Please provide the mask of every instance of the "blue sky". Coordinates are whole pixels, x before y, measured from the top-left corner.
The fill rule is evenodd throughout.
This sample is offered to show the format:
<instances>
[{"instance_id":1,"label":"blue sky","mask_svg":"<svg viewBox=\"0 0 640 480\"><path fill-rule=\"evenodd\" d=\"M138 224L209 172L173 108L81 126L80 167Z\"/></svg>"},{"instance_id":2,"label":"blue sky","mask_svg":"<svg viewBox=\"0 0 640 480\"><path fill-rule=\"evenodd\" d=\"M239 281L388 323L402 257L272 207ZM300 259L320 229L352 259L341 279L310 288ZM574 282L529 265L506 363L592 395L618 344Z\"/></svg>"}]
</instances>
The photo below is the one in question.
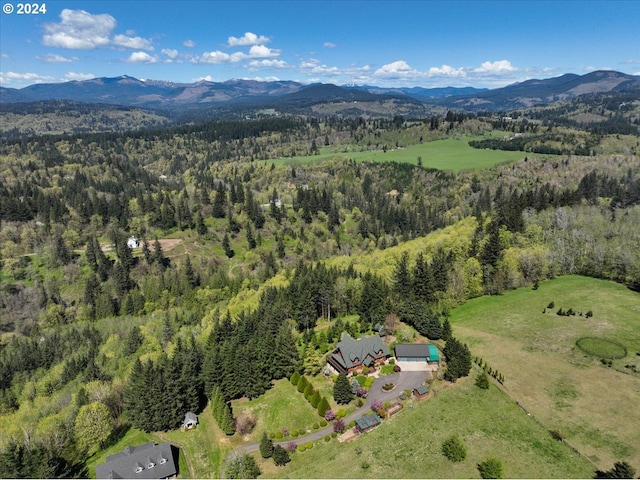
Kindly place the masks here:
<instances>
[{"instance_id":1,"label":"blue sky","mask_svg":"<svg viewBox=\"0 0 640 480\"><path fill-rule=\"evenodd\" d=\"M257 1L125 0L45 1L46 13L18 15L18 1L2 0L3 11L0 15L0 81L3 86L18 88L35 83L47 83L127 74L138 78L184 82L203 80L222 81L234 78L390 86L458 86L497 87L532 78L548 78L571 72L581 74L602 68L640 75L640 1L542 1L429 1L425 0ZM15 8L7 15L7 1Z\"/></svg>"}]
</instances>

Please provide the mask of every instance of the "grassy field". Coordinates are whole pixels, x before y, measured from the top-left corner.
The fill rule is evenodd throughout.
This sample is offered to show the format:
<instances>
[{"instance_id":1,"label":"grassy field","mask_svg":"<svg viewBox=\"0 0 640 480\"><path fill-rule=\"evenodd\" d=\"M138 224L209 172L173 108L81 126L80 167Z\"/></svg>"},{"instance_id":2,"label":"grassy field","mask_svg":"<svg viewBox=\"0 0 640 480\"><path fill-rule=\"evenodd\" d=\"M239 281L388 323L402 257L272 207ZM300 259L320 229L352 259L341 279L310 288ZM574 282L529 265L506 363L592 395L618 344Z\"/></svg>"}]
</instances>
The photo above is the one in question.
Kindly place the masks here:
<instances>
[{"instance_id":1,"label":"grassy field","mask_svg":"<svg viewBox=\"0 0 640 480\"><path fill-rule=\"evenodd\" d=\"M640 410L637 405L640 394L640 376L625 365L640 365L640 295L612 282L577 276L568 276L541 283L538 291L527 288L510 292L498 297L483 297L469 301L452 312L451 319L455 335L469 344L473 355L481 357L505 376L505 390L550 430L559 431L568 442L588 457L601 469L609 469L616 460L627 460L640 471ZM611 367L603 365L599 358L585 353L576 346L576 341L584 337L594 337L624 345L628 352L626 357L613 360ZM556 315L558 308L572 308L579 314L569 317ZM584 313L593 310L593 317L587 319ZM553 301L555 308L545 308Z\"/></svg>"},{"instance_id":2,"label":"grassy field","mask_svg":"<svg viewBox=\"0 0 640 480\"><path fill-rule=\"evenodd\" d=\"M551 438L547 431L523 412L506 395L493 385L489 390L481 390L473 385L474 377L460 380L455 386L442 389L435 397L415 403L413 410L406 409L374 430L349 443L340 444L335 440L317 442L311 450L292 454L292 461L286 467L275 467L270 459L264 461L256 455L262 469L264 478L478 478L477 464L490 456L498 457L503 462L505 478L591 478L595 468L584 458L575 453L565 444ZM467 458L461 463L451 463L441 453L441 443L452 434L457 434L467 447Z\"/></svg>"},{"instance_id":3,"label":"grassy field","mask_svg":"<svg viewBox=\"0 0 640 480\"><path fill-rule=\"evenodd\" d=\"M421 157L423 167L457 172L461 170L471 169L488 168L500 163L515 161L523 158L528 154L524 152L475 149L468 145L468 140L487 138L483 136L463 137L457 139L452 138L413 145L404 148L390 149L385 152L381 150L336 152L334 147L323 147L319 155L296 157L292 158L267 160L267 164L275 163L277 165L294 165L321 161L333 158L349 158L359 161L374 161L379 162L390 161L417 164L418 157Z\"/></svg>"},{"instance_id":4,"label":"grassy field","mask_svg":"<svg viewBox=\"0 0 640 480\"><path fill-rule=\"evenodd\" d=\"M303 394L298 392L295 386L285 379L274 382L274 387L269 390L261 397L251 400L244 398L232 402L234 416L238 417L245 414L251 414L256 417L257 423L252 434L249 439L258 443L264 431L268 433L279 431L284 427L291 431L295 429L301 432L311 429L313 424L320 422L321 418L317 412L305 398ZM318 388L317 381L313 379L312 383Z\"/></svg>"}]
</instances>

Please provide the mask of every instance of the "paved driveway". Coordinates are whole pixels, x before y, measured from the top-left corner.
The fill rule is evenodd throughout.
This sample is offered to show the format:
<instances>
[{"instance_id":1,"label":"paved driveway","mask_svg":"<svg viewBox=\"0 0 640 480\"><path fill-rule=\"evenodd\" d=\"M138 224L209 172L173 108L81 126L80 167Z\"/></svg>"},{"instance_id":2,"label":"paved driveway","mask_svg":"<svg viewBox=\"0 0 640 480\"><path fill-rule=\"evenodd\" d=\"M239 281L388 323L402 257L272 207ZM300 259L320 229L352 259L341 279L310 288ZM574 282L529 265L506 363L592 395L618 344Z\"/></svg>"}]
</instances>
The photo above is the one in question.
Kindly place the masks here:
<instances>
[{"instance_id":1,"label":"paved driveway","mask_svg":"<svg viewBox=\"0 0 640 480\"><path fill-rule=\"evenodd\" d=\"M389 375L381 376L374 381L369 390L365 404L354 412L343 419L345 424L361 417L371 409L371 405L373 401L378 400L383 403L397 399L404 389L410 389L423 384L430 376L432 372L424 371L416 371L400 372ZM286 446L290 441L299 444L309 441L316 441L333 432L333 424L303 436L274 443ZM252 443L240 447L247 451L256 451L259 447L259 443ZM382 386L390 382L397 386L391 391L383 391Z\"/></svg>"},{"instance_id":2,"label":"paved driveway","mask_svg":"<svg viewBox=\"0 0 640 480\"><path fill-rule=\"evenodd\" d=\"M413 388L423 384L430 376L430 372L422 370L423 371L409 371L396 373L379 377L373 383L370 388L364 407L358 410L358 414L361 415L370 409L371 404L374 400L378 400L384 403L396 399L401 394L403 390L408 389L412 390ZM387 392L382 389L382 385L392 382L397 386L392 390Z\"/></svg>"}]
</instances>

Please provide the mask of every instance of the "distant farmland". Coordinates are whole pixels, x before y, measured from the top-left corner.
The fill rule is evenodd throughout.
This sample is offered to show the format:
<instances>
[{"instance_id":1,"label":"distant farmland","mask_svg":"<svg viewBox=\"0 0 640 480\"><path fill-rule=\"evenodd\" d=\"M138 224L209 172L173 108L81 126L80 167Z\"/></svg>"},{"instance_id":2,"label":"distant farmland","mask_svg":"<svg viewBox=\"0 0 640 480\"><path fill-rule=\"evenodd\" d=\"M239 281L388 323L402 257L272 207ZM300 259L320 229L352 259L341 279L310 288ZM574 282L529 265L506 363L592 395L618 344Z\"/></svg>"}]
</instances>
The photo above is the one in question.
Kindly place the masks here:
<instances>
[{"instance_id":1,"label":"distant farmland","mask_svg":"<svg viewBox=\"0 0 640 480\"><path fill-rule=\"evenodd\" d=\"M373 161L377 162L392 161L403 163L417 164L420 156L423 167L457 172L461 170L488 168L500 163L515 161L528 156L537 155L524 152L475 149L469 146L468 141L472 139L484 138L486 137L463 137L459 139L450 139L438 140L409 146L405 148L389 149L385 152L381 150L342 152L329 151L333 147L323 147L319 155L267 160L266 163L274 163L278 165L292 165L323 161L323 160L337 158L353 159L357 161Z\"/></svg>"}]
</instances>

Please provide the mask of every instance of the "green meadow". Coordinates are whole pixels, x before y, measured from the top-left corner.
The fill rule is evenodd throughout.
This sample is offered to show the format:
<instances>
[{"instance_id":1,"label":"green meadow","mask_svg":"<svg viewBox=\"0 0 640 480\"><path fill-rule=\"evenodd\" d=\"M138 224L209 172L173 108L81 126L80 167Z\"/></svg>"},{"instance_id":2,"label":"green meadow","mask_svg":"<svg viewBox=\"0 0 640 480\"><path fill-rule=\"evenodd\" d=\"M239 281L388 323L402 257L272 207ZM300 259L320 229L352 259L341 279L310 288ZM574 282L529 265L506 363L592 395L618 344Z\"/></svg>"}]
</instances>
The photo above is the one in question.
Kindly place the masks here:
<instances>
[{"instance_id":1,"label":"green meadow","mask_svg":"<svg viewBox=\"0 0 640 480\"><path fill-rule=\"evenodd\" d=\"M352 159L356 161L366 161L383 162L390 161L417 164L420 156L423 167L457 172L463 170L489 168L497 164L515 161L523 158L528 154L524 152L475 149L469 146L468 140L486 138L482 136L451 138L422 143L400 148L390 148L385 152L381 150L335 152L335 147L324 147L320 149L321 153L317 155L278 159L266 160L266 164L287 165L292 166L318 162L330 159Z\"/></svg>"},{"instance_id":2,"label":"green meadow","mask_svg":"<svg viewBox=\"0 0 640 480\"><path fill-rule=\"evenodd\" d=\"M473 299L453 311L451 317L455 335L470 346L472 355L481 357L493 369L505 376L504 389L547 428L557 432L601 469L609 469L615 461L625 460L640 470L640 410L637 405L640 394L640 375L633 370L640 368L640 294L613 282L577 276L568 276L542 282L538 289L524 288L498 296ZM611 353L605 346L617 347L615 352L626 351L626 357L613 359L610 364L603 362L599 356L587 353L576 345L577 341L588 337L595 354L606 355ZM575 316L556 315L559 308L575 310ZM594 315L588 318L586 314L590 309Z\"/></svg>"}]
</instances>

